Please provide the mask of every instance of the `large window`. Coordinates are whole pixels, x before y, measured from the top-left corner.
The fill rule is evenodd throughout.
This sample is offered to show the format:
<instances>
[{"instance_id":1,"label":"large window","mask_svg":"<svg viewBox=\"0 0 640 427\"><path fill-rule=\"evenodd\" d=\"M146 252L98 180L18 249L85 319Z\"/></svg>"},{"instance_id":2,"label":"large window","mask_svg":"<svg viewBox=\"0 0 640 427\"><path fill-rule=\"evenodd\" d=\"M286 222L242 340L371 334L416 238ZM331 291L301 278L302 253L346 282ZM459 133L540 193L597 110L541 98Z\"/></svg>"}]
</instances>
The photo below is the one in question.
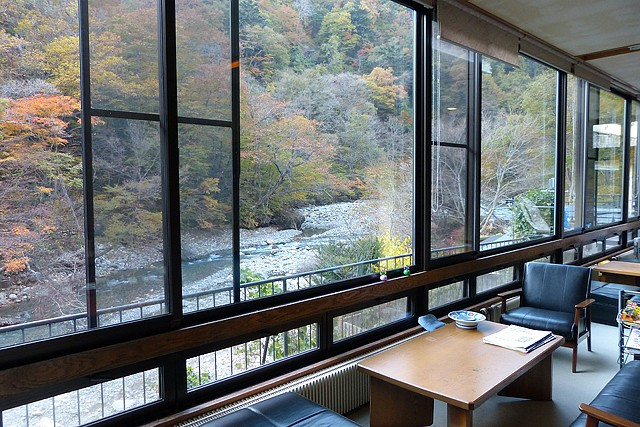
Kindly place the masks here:
<instances>
[{"instance_id":1,"label":"large window","mask_svg":"<svg viewBox=\"0 0 640 427\"><path fill-rule=\"evenodd\" d=\"M438 37L433 37L433 99L431 170L431 258L437 258L469 251L472 247L470 225L468 220L470 201L468 185L470 141L469 134L470 115L472 111L469 92L473 83L474 55L471 51L446 42Z\"/></svg>"},{"instance_id":2,"label":"large window","mask_svg":"<svg viewBox=\"0 0 640 427\"><path fill-rule=\"evenodd\" d=\"M16 392L0 402L0 425L77 425L116 416L122 422L194 403L212 391L229 391L317 361L402 328L430 310L439 313L478 301L513 283L519 265L490 272L494 253L551 236L556 232L556 174L558 82L565 81L555 70L522 55L517 68L437 38L423 38L432 12L416 3L415 9L391 0L181 0L61 0L8 2L0 14L0 347L3 368L96 351L105 343L127 346L166 333L174 337L163 352L130 357L117 368L85 377L79 366L71 379L46 376L28 392ZM575 232L639 216L639 105L568 75L564 230ZM572 247L562 247L564 262L575 262L620 247L625 240L608 231L592 241L576 237ZM413 275L426 264L446 267ZM431 64L425 63L429 41L433 44ZM433 94L424 95L431 72Z\"/></svg>"},{"instance_id":3,"label":"large window","mask_svg":"<svg viewBox=\"0 0 640 427\"><path fill-rule=\"evenodd\" d=\"M621 97L590 85L589 93L588 114L588 124L586 136L586 168L585 227L595 227L615 222L622 220L623 163L624 151L623 140L625 100Z\"/></svg>"},{"instance_id":4,"label":"large window","mask_svg":"<svg viewBox=\"0 0 640 427\"><path fill-rule=\"evenodd\" d=\"M84 148L79 108L81 89L76 2L64 1L64 15L48 7L15 6L2 29L11 36L0 76L1 133L11 143L1 153L0 220L0 325L5 326L1 347L114 324L160 316L178 310L175 282L182 282L182 311L187 313L398 269L413 264L414 168L414 58L415 11L392 1L341 4L332 0L241 2L235 22L229 1L177 1L176 12L175 82L162 83L173 75L158 65L164 39L158 36L158 3L154 0L134 2L89 0L80 4L87 8L88 52L83 80L86 97ZM239 68L231 62L234 50L240 55Z\"/></svg>"},{"instance_id":5,"label":"large window","mask_svg":"<svg viewBox=\"0 0 640 427\"><path fill-rule=\"evenodd\" d=\"M556 135L557 72L552 69L525 57L521 56L517 68L486 57L482 58L481 174L480 223L480 249L492 249L552 235L554 230Z\"/></svg>"}]
</instances>

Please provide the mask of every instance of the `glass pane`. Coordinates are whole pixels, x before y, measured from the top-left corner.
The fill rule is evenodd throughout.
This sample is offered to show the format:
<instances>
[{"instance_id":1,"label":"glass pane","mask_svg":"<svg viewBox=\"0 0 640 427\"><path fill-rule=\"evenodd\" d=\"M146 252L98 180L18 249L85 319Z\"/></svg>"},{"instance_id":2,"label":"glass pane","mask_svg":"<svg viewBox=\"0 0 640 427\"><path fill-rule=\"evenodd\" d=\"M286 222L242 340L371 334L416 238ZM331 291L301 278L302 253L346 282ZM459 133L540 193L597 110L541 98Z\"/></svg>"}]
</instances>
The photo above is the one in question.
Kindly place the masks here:
<instances>
[{"instance_id":1,"label":"glass pane","mask_svg":"<svg viewBox=\"0 0 640 427\"><path fill-rule=\"evenodd\" d=\"M433 37L433 102L432 151L431 186L432 190L431 211L431 258L437 258L471 250L471 238L467 224L467 178L468 132L467 123L468 115L470 75L472 71L472 54L467 50ZM439 145L442 143L451 143L460 144L460 148Z\"/></svg>"},{"instance_id":2,"label":"glass pane","mask_svg":"<svg viewBox=\"0 0 640 427\"><path fill-rule=\"evenodd\" d=\"M566 264L578 260L579 256L578 249L576 248L573 248L563 251L563 263Z\"/></svg>"},{"instance_id":3,"label":"glass pane","mask_svg":"<svg viewBox=\"0 0 640 427\"><path fill-rule=\"evenodd\" d=\"M471 250L471 237L467 233L466 215L467 191L466 187L467 173L467 148L457 148L437 145L432 147L432 153L433 163L439 165L432 169L431 235L431 258L436 258L464 252Z\"/></svg>"},{"instance_id":4,"label":"glass pane","mask_svg":"<svg viewBox=\"0 0 640 427\"><path fill-rule=\"evenodd\" d=\"M567 82L566 152L564 206L564 229L568 231L581 229L582 225L583 171L583 160L584 156L583 145L583 131L584 91L584 82L568 73Z\"/></svg>"},{"instance_id":5,"label":"glass pane","mask_svg":"<svg viewBox=\"0 0 640 427\"><path fill-rule=\"evenodd\" d=\"M454 302L463 298L465 293L466 281L460 281L433 289L428 290L428 311L438 307Z\"/></svg>"},{"instance_id":6,"label":"glass pane","mask_svg":"<svg viewBox=\"0 0 640 427\"><path fill-rule=\"evenodd\" d=\"M624 153L623 144L624 110L625 102L623 98L592 86L589 92L589 109L587 139L587 171L585 213L585 227L594 227L622 220L623 155Z\"/></svg>"},{"instance_id":7,"label":"glass pane","mask_svg":"<svg viewBox=\"0 0 640 427\"><path fill-rule=\"evenodd\" d=\"M257 298L379 272L381 268L396 269L412 263L413 173L413 53L414 11L388 0L369 5L361 2L333 6L318 0L303 2L288 0L274 4L249 0L240 3L241 83L241 166L240 189L241 269L246 282L241 294L242 299Z\"/></svg>"},{"instance_id":8,"label":"glass pane","mask_svg":"<svg viewBox=\"0 0 640 427\"><path fill-rule=\"evenodd\" d=\"M602 253L603 249L603 242L601 241L596 241L598 242L594 242L587 244L586 243L583 247L583 255L582 253L583 258L585 258Z\"/></svg>"},{"instance_id":9,"label":"glass pane","mask_svg":"<svg viewBox=\"0 0 640 427\"><path fill-rule=\"evenodd\" d=\"M476 279L476 293L487 291L497 287L505 285L514 281L514 268L512 267L507 268L495 271L482 275L478 276Z\"/></svg>"},{"instance_id":10,"label":"glass pane","mask_svg":"<svg viewBox=\"0 0 640 427\"><path fill-rule=\"evenodd\" d=\"M120 0L89 0L91 99L93 108L154 113L158 112L159 105L158 64L158 45L157 24L158 8L155 0L124 1Z\"/></svg>"},{"instance_id":11,"label":"glass pane","mask_svg":"<svg viewBox=\"0 0 640 427\"><path fill-rule=\"evenodd\" d=\"M99 325L103 326L166 313L164 285L162 219L162 189L160 171L160 149L158 123L117 119L104 119L94 126L93 141L94 191L97 305L100 313Z\"/></svg>"},{"instance_id":12,"label":"glass pane","mask_svg":"<svg viewBox=\"0 0 640 427\"><path fill-rule=\"evenodd\" d=\"M230 20L229 1L213 0L211 1L176 1L176 39L178 91L178 105L179 115L212 119L231 120L231 85Z\"/></svg>"},{"instance_id":13,"label":"glass pane","mask_svg":"<svg viewBox=\"0 0 640 427\"><path fill-rule=\"evenodd\" d=\"M78 27L77 2L66 2L64 8L45 2L22 2L4 1L1 6L0 33L0 189L0 348L66 334L86 328L84 295L78 293L85 281L82 163L82 147L79 127L80 105ZM57 318L50 326L32 323Z\"/></svg>"},{"instance_id":14,"label":"glass pane","mask_svg":"<svg viewBox=\"0 0 640 427\"><path fill-rule=\"evenodd\" d=\"M233 302L232 250L232 177L231 152L231 129L181 124L179 127L181 222L183 305L184 313L227 304Z\"/></svg>"},{"instance_id":15,"label":"glass pane","mask_svg":"<svg viewBox=\"0 0 640 427\"><path fill-rule=\"evenodd\" d=\"M2 411L2 426L79 426L130 410L141 407L147 404L159 401L161 397L159 369L152 369L92 386L57 395L21 406Z\"/></svg>"},{"instance_id":16,"label":"glass pane","mask_svg":"<svg viewBox=\"0 0 640 427\"><path fill-rule=\"evenodd\" d=\"M407 310L408 306L408 298L402 298L396 300L370 307L333 318L333 340L334 342L360 334L368 331L391 323L409 317L411 313Z\"/></svg>"},{"instance_id":17,"label":"glass pane","mask_svg":"<svg viewBox=\"0 0 640 427\"><path fill-rule=\"evenodd\" d=\"M471 83L473 68L473 57L471 51L445 41L435 35L432 40L433 46L433 72L432 79L433 89L432 141L461 144L466 146L468 142L468 131L467 127L469 99L469 88Z\"/></svg>"},{"instance_id":18,"label":"glass pane","mask_svg":"<svg viewBox=\"0 0 640 427\"><path fill-rule=\"evenodd\" d=\"M481 250L505 246L552 235L554 231L555 167L556 136L555 123L557 71L521 56L519 68L488 58L483 58L482 89L482 121L480 226Z\"/></svg>"},{"instance_id":19,"label":"glass pane","mask_svg":"<svg viewBox=\"0 0 640 427\"><path fill-rule=\"evenodd\" d=\"M640 134L640 129L639 125L640 119L640 103L633 100L631 110L630 139L629 168L629 217L637 217L640 213L640 209L638 199L640 188L638 184L640 178L639 173L640 162L637 160L640 153L637 147Z\"/></svg>"},{"instance_id":20,"label":"glass pane","mask_svg":"<svg viewBox=\"0 0 640 427\"><path fill-rule=\"evenodd\" d=\"M610 250L615 248L621 246L621 236L611 236L613 237L608 237L605 241L605 245L606 250Z\"/></svg>"},{"instance_id":21,"label":"glass pane","mask_svg":"<svg viewBox=\"0 0 640 427\"><path fill-rule=\"evenodd\" d=\"M279 333L275 335L271 335L187 359L186 363L187 385L187 390L191 390L203 385L222 380L285 359L313 350L318 348L317 324L311 324Z\"/></svg>"}]
</instances>

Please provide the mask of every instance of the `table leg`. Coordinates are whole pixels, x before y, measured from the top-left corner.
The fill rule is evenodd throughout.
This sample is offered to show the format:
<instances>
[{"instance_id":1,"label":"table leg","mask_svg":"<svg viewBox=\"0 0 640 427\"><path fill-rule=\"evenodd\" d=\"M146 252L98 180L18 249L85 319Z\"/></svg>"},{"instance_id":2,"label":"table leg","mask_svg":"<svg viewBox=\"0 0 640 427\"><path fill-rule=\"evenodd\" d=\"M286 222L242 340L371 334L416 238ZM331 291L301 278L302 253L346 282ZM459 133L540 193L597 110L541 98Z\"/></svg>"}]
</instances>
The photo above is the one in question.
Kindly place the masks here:
<instances>
[{"instance_id":1,"label":"table leg","mask_svg":"<svg viewBox=\"0 0 640 427\"><path fill-rule=\"evenodd\" d=\"M370 427L376 427L399 426L408 427L433 425L433 413L434 403L433 399L410 391L376 378L370 376Z\"/></svg>"},{"instance_id":2,"label":"table leg","mask_svg":"<svg viewBox=\"0 0 640 427\"><path fill-rule=\"evenodd\" d=\"M447 427L473 427L473 411L469 409L463 409L447 403Z\"/></svg>"},{"instance_id":3,"label":"table leg","mask_svg":"<svg viewBox=\"0 0 640 427\"><path fill-rule=\"evenodd\" d=\"M546 358L540 361L540 362L504 388L497 394L504 396L523 398L542 401L548 401L552 400L552 356L550 353Z\"/></svg>"}]
</instances>

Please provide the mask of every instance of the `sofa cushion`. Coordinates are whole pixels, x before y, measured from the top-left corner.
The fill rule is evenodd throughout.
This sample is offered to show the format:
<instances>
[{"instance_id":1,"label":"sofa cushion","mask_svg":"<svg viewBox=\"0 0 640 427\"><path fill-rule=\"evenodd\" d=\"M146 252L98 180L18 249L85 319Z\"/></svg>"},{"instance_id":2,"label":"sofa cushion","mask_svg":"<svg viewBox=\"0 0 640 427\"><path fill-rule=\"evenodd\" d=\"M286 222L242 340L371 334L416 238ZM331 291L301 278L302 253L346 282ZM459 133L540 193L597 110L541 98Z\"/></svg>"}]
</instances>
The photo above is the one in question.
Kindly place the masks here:
<instances>
[{"instance_id":1,"label":"sofa cushion","mask_svg":"<svg viewBox=\"0 0 640 427\"><path fill-rule=\"evenodd\" d=\"M626 364L605 386L590 404L594 407L616 415L640 424L640 360L635 360ZM581 414L571 425L571 427L585 426L587 415ZM609 426L609 424L604 423L600 423L599 426Z\"/></svg>"},{"instance_id":2,"label":"sofa cushion","mask_svg":"<svg viewBox=\"0 0 640 427\"><path fill-rule=\"evenodd\" d=\"M273 397L204 424L202 426L217 427L246 426L267 427L285 427L289 426L304 427L316 426L321 427L328 426L360 426L358 424L341 415L292 392L288 392Z\"/></svg>"},{"instance_id":3,"label":"sofa cushion","mask_svg":"<svg viewBox=\"0 0 640 427\"><path fill-rule=\"evenodd\" d=\"M570 313L554 311L531 307L518 307L501 315L500 322L508 325L513 324L533 329L540 330L550 331L557 335L561 335L568 340L575 340L573 328L574 314Z\"/></svg>"}]
</instances>

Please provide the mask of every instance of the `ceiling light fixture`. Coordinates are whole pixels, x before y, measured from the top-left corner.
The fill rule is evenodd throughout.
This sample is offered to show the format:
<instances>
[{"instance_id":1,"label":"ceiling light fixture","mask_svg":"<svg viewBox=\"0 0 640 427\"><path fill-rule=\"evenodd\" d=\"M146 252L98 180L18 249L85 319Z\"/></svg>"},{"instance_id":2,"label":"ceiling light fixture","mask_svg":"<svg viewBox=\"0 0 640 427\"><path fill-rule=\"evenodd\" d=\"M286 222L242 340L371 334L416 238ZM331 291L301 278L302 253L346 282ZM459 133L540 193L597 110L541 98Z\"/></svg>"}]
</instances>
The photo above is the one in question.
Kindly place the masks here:
<instances>
[{"instance_id":1,"label":"ceiling light fixture","mask_svg":"<svg viewBox=\"0 0 640 427\"><path fill-rule=\"evenodd\" d=\"M455 107L447 107L448 112L449 111L454 111L458 109Z\"/></svg>"}]
</instances>

